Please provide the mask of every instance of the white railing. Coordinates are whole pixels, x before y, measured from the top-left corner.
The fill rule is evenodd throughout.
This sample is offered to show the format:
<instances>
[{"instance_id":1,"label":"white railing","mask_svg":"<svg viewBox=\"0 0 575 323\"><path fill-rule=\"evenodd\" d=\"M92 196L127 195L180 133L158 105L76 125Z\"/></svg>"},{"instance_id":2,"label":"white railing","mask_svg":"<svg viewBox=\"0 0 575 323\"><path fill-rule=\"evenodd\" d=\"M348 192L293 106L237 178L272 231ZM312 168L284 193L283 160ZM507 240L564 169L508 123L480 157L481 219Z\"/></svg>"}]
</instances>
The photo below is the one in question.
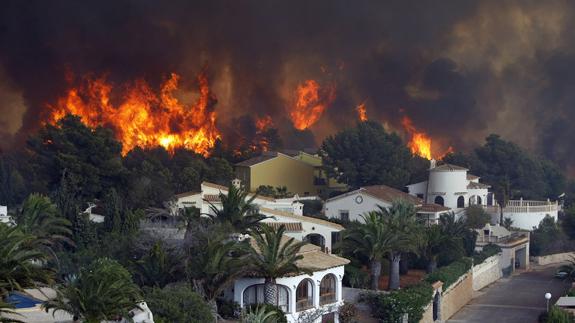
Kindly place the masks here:
<instances>
[{"instance_id":1,"label":"white railing","mask_svg":"<svg viewBox=\"0 0 575 323\"><path fill-rule=\"evenodd\" d=\"M522 200L509 200L506 206L503 210L503 213L533 213L552 212L556 212L560 209L557 201L544 201ZM499 206L484 206L484 209L489 213L499 213Z\"/></svg>"}]
</instances>

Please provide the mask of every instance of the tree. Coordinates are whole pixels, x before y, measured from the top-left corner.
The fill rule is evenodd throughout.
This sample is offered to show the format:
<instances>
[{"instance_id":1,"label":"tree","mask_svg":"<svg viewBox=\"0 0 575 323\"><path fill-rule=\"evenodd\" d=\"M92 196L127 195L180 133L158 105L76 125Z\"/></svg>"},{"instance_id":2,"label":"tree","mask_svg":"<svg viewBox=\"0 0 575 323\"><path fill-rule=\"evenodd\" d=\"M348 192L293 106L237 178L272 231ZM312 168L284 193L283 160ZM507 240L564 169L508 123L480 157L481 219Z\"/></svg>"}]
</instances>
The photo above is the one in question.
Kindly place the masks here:
<instances>
[{"instance_id":1,"label":"tree","mask_svg":"<svg viewBox=\"0 0 575 323\"><path fill-rule=\"evenodd\" d=\"M438 257L443 251L452 252L456 252L463 249L461 236L453 235L446 229L449 229L440 225L432 225L429 227L423 229L419 237L419 246L418 246L420 255L426 259L427 263L427 273L433 273L437 267Z\"/></svg>"},{"instance_id":2,"label":"tree","mask_svg":"<svg viewBox=\"0 0 575 323\"><path fill-rule=\"evenodd\" d=\"M513 224L513 220L510 218L506 217L505 219L504 217L504 220L502 224L506 229L511 230Z\"/></svg>"},{"instance_id":3,"label":"tree","mask_svg":"<svg viewBox=\"0 0 575 323\"><path fill-rule=\"evenodd\" d=\"M214 321L210 308L202 298L201 296L194 292L190 286L185 284L168 285L163 288L154 287L152 288L147 287L143 289L146 302L154 315L154 321L158 323L185 322L196 323L206 323Z\"/></svg>"},{"instance_id":4,"label":"tree","mask_svg":"<svg viewBox=\"0 0 575 323\"><path fill-rule=\"evenodd\" d=\"M278 318L281 314L275 309L269 307L263 306L250 307L247 312L242 315L241 322L244 323L273 323L278 322Z\"/></svg>"},{"instance_id":5,"label":"tree","mask_svg":"<svg viewBox=\"0 0 575 323\"><path fill-rule=\"evenodd\" d=\"M134 308L141 297L138 287L133 282L130 273L116 261L105 258L95 260L88 268L82 269L76 278L72 278L63 286L57 290L57 297L46 302L44 306L46 310L64 311L89 323L98 323L103 320L115 320L120 317L128 318L130 310Z\"/></svg>"},{"instance_id":6,"label":"tree","mask_svg":"<svg viewBox=\"0 0 575 323\"><path fill-rule=\"evenodd\" d=\"M162 288L168 284L176 281L183 276L183 259L173 251L166 251L162 241L157 241L152 247L147 254L135 262L135 267L134 269L136 280L141 286L150 286Z\"/></svg>"},{"instance_id":7,"label":"tree","mask_svg":"<svg viewBox=\"0 0 575 323\"><path fill-rule=\"evenodd\" d=\"M38 248L38 244L34 236L22 232L16 227L10 227L0 222L0 299L6 296L8 292L35 286L40 283L49 284L53 282L54 271L45 265L47 260L47 255Z\"/></svg>"},{"instance_id":8,"label":"tree","mask_svg":"<svg viewBox=\"0 0 575 323\"><path fill-rule=\"evenodd\" d=\"M400 277L399 266L401 259L401 254L408 252L417 252L417 236L419 228L416 221L416 213L414 205L404 200L395 200L389 208L378 206L378 211L381 215L390 235L394 237L394 243L391 247L388 253L388 258L390 262L389 285L389 289L399 289L400 285Z\"/></svg>"},{"instance_id":9,"label":"tree","mask_svg":"<svg viewBox=\"0 0 575 323\"><path fill-rule=\"evenodd\" d=\"M470 228L475 229L479 229L483 228L486 224L490 222L491 218L489 214L487 214L483 207L476 205L472 205L466 209L465 213L466 225Z\"/></svg>"},{"instance_id":10,"label":"tree","mask_svg":"<svg viewBox=\"0 0 575 323\"><path fill-rule=\"evenodd\" d=\"M369 261L371 284L371 290L379 290L379 280L381 273L382 260L391 252L396 245L398 237L390 233L388 228L383 220L381 212L373 211L361 216L365 222L354 226L343 232L343 249L347 252L354 254L360 254L366 257Z\"/></svg>"},{"instance_id":11,"label":"tree","mask_svg":"<svg viewBox=\"0 0 575 323\"><path fill-rule=\"evenodd\" d=\"M229 185L227 195L220 192L219 197L221 203L221 207L217 206L210 202L208 202L210 205L211 214L207 214L217 223L229 223L237 233L248 233L250 229L256 228L259 226L259 222L266 218L266 216L259 213L253 203L256 197L256 195L249 197L249 192L241 188L237 188L233 185Z\"/></svg>"},{"instance_id":12,"label":"tree","mask_svg":"<svg viewBox=\"0 0 575 323\"><path fill-rule=\"evenodd\" d=\"M65 245L73 246L74 242L69 238L72 234L71 228L71 223L66 218L62 217L57 207L48 197L38 194L32 194L23 202L22 206L15 216L15 221L19 230L36 238L36 242L45 247L52 253L54 248Z\"/></svg>"},{"instance_id":13,"label":"tree","mask_svg":"<svg viewBox=\"0 0 575 323\"><path fill-rule=\"evenodd\" d=\"M371 122L361 122L354 128L347 129L324 140L320 151L327 174L331 177L354 188L367 185L383 184L402 189L410 179L410 162L413 157L411 153L403 143L397 134L388 134L379 123Z\"/></svg>"},{"instance_id":14,"label":"tree","mask_svg":"<svg viewBox=\"0 0 575 323\"><path fill-rule=\"evenodd\" d=\"M250 245L247 262L250 264L250 271L259 276L265 278L264 293L265 303L275 305L277 300L277 288L276 279L290 274L311 273L308 269L298 266L297 262L304 257L298 253L305 242L297 242L292 238L284 238L285 226L281 225L276 231L273 227L263 224L259 231L251 231L250 236L253 241Z\"/></svg>"},{"instance_id":15,"label":"tree","mask_svg":"<svg viewBox=\"0 0 575 323\"><path fill-rule=\"evenodd\" d=\"M245 266L245 258L242 251L246 247L241 243L230 240L228 232L221 232L217 227L213 227L210 231L203 234L197 238L197 243L188 249L187 260L187 271L189 276L194 290L203 297L210 307L214 320L217 320L218 315L216 298L238 278L244 274Z\"/></svg>"}]
</instances>

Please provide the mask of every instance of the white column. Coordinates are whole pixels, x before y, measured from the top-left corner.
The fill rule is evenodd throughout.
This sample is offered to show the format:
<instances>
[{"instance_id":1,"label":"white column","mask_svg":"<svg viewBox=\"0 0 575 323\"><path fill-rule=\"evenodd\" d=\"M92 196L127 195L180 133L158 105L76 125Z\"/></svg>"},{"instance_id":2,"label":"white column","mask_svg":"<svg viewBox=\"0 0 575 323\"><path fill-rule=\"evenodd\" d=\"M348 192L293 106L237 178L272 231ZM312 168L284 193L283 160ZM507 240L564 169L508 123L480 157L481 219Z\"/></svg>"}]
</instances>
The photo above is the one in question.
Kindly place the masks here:
<instances>
[{"instance_id":1,"label":"white column","mask_svg":"<svg viewBox=\"0 0 575 323\"><path fill-rule=\"evenodd\" d=\"M319 308L320 298L320 280L312 280L313 284L313 304L314 308Z\"/></svg>"}]
</instances>

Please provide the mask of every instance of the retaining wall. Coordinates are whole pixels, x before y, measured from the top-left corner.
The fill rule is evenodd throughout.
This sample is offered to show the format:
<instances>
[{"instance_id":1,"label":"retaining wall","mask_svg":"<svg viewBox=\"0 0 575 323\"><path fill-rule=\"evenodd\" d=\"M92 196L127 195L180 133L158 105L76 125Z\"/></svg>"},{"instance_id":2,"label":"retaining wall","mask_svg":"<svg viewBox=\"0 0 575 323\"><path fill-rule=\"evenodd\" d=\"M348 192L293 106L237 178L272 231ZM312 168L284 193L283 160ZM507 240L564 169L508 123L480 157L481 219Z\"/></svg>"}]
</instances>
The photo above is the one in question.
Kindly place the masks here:
<instances>
[{"instance_id":1,"label":"retaining wall","mask_svg":"<svg viewBox=\"0 0 575 323\"><path fill-rule=\"evenodd\" d=\"M502 277L502 272L500 266L500 255L495 255L486 259L482 263L472 267L473 279L473 290L477 291L487 286L496 281Z\"/></svg>"},{"instance_id":2,"label":"retaining wall","mask_svg":"<svg viewBox=\"0 0 575 323\"><path fill-rule=\"evenodd\" d=\"M575 257L575 252L568 252L564 253L561 253L549 255L545 256L531 257L531 262L533 262L539 265L545 265L557 263L566 262L574 259Z\"/></svg>"}]
</instances>

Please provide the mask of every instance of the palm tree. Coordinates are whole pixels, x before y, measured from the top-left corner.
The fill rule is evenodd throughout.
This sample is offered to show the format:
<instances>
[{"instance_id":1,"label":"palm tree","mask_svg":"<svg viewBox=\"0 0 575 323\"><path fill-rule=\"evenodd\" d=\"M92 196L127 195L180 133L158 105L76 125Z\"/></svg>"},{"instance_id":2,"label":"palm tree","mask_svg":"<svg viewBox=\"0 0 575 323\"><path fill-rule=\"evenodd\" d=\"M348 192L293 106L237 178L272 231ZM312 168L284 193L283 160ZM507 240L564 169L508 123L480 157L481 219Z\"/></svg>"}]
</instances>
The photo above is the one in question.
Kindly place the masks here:
<instances>
[{"instance_id":1,"label":"palm tree","mask_svg":"<svg viewBox=\"0 0 575 323\"><path fill-rule=\"evenodd\" d=\"M253 307L249 309L246 313L242 315L241 322L244 323L272 323L278 321L277 316L281 315L278 311L266 306L256 306L258 307Z\"/></svg>"},{"instance_id":2,"label":"palm tree","mask_svg":"<svg viewBox=\"0 0 575 323\"><path fill-rule=\"evenodd\" d=\"M446 229L447 228L440 225L432 225L430 227L423 229L419 237L419 249L420 255L424 257L427 262L427 273L432 273L437 267L437 258L441 252L448 250L453 251L462 249L462 240L460 236L450 234Z\"/></svg>"},{"instance_id":3,"label":"palm tree","mask_svg":"<svg viewBox=\"0 0 575 323\"><path fill-rule=\"evenodd\" d=\"M134 267L135 277L140 285L159 287L162 288L166 285L177 280L180 275L183 271L182 264L183 262L181 257L173 251L167 250L165 249L161 240L158 240L152 247L147 254L137 261L135 262Z\"/></svg>"},{"instance_id":4,"label":"palm tree","mask_svg":"<svg viewBox=\"0 0 575 323\"><path fill-rule=\"evenodd\" d=\"M229 223L237 233L248 233L250 229L257 228L262 220L266 219L266 216L259 213L253 202L256 198L256 194L249 197L250 193L242 188L238 188L231 184L228 188L228 193L227 195L220 192L219 197L221 204L221 208L208 201L210 208L212 214L208 214L216 223Z\"/></svg>"},{"instance_id":5,"label":"palm tree","mask_svg":"<svg viewBox=\"0 0 575 323\"><path fill-rule=\"evenodd\" d=\"M504 218L503 223L502 225L506 228L506 229L511 230L511 229L513 225L513 220L511 218L508 217Z\"/></svg>"},{"instance_id":6,"label":"palm tree","mask_svg":"<svg viewBox=\"0 0 575 323\"><path fill-rule=\"evenodd\" d=\"M69 238L72 234L71 228L71 223L65 218L61 216L59 211L56 206L48 197L38 194L31 194L23 203L21 208L15 216L15 220L16 224L21 231L36 237L36 241L47 248L52 252L54 247L65 245L73 246L74 242Z\"/></svg>"},{"instance_id":7,"label":"palm tree","mask_svg":"<svg viewBox=\"0 0 575 323\"><path fill-rule=\"evenodd\" d=\"M244 274L245 260L242 251L246 245L226 238L225 234L217 232L217 227L213 232L205 233L197 240L202 242L194 245L189 250L187 265L188 273L193 289L204 298L210 307L215 321L217 321L218 316L216 298L238 278Z\"/></svg>"},{"instance_id":8,"label":"palm tree","mask_svg":"<svg viewBox=\"0 0 575 323\"><path fill-rule=\"evenodd\" d=\"M278 289L275 279L291 274L303 273L311 274L310 270L298 266L297 262L304 257L298 254L300 250L306 243L301 241L297 241L293 238L284 238L285 226L281 225L277 230L270 226L264 224L260 228L259 232L252 231L250 235L252 240L248 252L248 262L250 265L249 271L254 274L265 278L264 289L264 299L266 304L276 305Z\"/></svg>"},{"instance_id":9,"label":"palm tree","mask_svg":"<svg viewBox=\"0 0 575 323\"><path fill-rule=\"evenodd\" d=\"M9 292L15 290L21 290L26 287L35 286L40 283L47 284L51 283L55 272L45 266L47 258L46 254L37 248L36 239L34 236L27 234L21 232L18 227L8 227L7 225L0 223L0 300Z\"/></svg>"},{"instance_id":10,"label":"palm tree","mask_svg":"<svg viewBox=\"0 0 575 323\"><path fill-rule=\"evenodd\" d=\"M354 254L360 254L366 256L369 260L370 265L371 290L379 290L379 280L381 273L381 266L383 260L389 253L396 244L397 236L392 234L389 231L383 220L381 212L373 211L361 216L364 223L359 224L344 232L343 239L343 247L345 251Z\"/></svg>"},{"instance_id":11,"label":"palm tree","mask_svg":"<svg viewBox=\"0 0 575 323\"><path fill-rule=\"evenodd\" d=\"M379 210L374 212L379 212L389 232L393 237L393 243L388 254L388 258L390 262L389 289L400 289L399 265L401 260L401 254L407 252L417 252L417 238L419 227L416 221L416 212L413 204L403 200L395 200L389 208L378 206Z\"/></svg>"},{"instance_id":12,"label":"palm tree","mask_svg":"<svg viewBox=\"0 0 575 323\"><path fill-rule=\"evenodd\" d=\"M88 268L82 269L77 277L71 279L62 287L57 290L57 297L46 302L44 306L46 310L64 311L88 323L98 323L103 320L116 320L120 318L129 318L129 311L135 307L141 296L137 285L133 283L130 273L117 262L103 257L94 261Z\"/></svg>"}]
</instances>

